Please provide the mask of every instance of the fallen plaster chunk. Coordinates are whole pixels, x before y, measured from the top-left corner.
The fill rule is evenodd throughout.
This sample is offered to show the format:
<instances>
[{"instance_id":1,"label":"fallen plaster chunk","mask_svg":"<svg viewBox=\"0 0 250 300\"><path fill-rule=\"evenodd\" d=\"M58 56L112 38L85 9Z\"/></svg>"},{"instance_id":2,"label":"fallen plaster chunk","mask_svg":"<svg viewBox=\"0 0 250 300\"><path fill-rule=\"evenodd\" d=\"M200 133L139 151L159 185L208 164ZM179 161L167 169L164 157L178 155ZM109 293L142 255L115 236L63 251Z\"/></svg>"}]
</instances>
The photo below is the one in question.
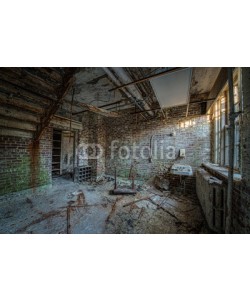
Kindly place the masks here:
<instances>
[{"instance_id":1,"label":"fallen plaster chunk","mask_svg":"<svg viewBox=\"0 0 250 300\"><path fill-rule=\"evenodd\" d=\"M161 190L165 190L165 191L169 190L169 180L166 179L162 176L155 176L154 183L155 187Z\"/></svg>"}]
</instances>

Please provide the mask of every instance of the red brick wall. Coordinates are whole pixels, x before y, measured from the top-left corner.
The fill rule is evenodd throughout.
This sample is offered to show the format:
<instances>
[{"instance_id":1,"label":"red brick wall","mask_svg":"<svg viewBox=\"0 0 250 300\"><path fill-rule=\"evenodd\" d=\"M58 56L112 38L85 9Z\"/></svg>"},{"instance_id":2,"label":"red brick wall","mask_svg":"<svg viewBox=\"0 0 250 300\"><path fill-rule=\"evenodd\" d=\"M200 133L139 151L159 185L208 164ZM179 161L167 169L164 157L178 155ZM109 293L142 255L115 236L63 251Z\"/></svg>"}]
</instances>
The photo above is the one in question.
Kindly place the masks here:
<instances>
[{"instance_id":1,"label":"red brick wall","mask_svg":"<svg viewBox=\"0 0 250 300\"><path fill-rule=\"evenodd\" d=\"M8 193L35 187L51 183L51 168L52 146L52 128L48 128L44 133L39 143L33 144L32 139L12 136L0 136L0 195Z\"/></svg>"}]
</instances>

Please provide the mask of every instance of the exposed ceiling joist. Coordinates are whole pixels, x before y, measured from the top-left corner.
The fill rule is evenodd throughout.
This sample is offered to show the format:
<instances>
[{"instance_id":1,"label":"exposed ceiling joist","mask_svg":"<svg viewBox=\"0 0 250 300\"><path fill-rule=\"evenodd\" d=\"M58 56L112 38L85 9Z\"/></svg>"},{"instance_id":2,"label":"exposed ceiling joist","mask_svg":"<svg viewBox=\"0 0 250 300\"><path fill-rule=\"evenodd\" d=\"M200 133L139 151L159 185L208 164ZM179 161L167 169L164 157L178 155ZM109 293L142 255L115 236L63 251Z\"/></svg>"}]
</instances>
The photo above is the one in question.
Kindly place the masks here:
<instances>
[{"instance_id":1,"label":"exposed ceiling joist","mask_svg":"<svg viewBox=\"0 0 250 300\"><path fill-rule=\"evenodd\" d=\"M7 96L7 95L0 92L0 103L4 105L9 105L11 106L20 108L25 110L30 111L34 113L38 113L40 114L44 113L44 108L39 105L38 104L29 102L12 95L11 96Z\"/></svg>"},{"instance_id":2,"label":"exposed ceiling joist","mask_svg":"<svg viewBox=\"0 0 250 300\"><path fill-rule=\"evenodd\" d=\"M98 108L102 108L111 106L119 104L123 102L128 101L128 99L121 99L121 100L106 104L98 107ZM83 111L76 112L71 115L75 115L83 113L88 111L90 110L81 110ZM77 103L80 107L82 103L81 102L77 102Z\"/></svg>"},{"instance_id":3,"label":"exposed ceiling joist","mask_svg":"<svg viewBox=\"0 0 250 300\"><path fill-rule=\"evenodd\" d=\"M138 107L138 108L141 112L141 116L145 119L147 119L147 118L143 113L143 106L141 106L141 101L137 102L139 101L132 95L128 89L124 88L120 91L130 100L131 104L133 104ZM104 67L103 68L103 69L108 76L109 80L113 83L114 86L118 86L122 84L121 83L117 76L110 68Z\"/></svg>"},{"instance_id":4,"label":"exposed ceiling joist","mask_svg":"<svg viewBox=\"0 0 250 300\"><path fill-rule=\"evenodd\" d=\"M31 131L35 132L36 130L36 126L37 125L33 124L23 121L11 120L8 118L4 119L6 118L2 118L4 117L0 118L0 126L7 128L22 129L22 130Z\"/></svg>"},{"instance_id":5,"label":"exposed ceiling joist","mask_svg":"<svg viewBox=\"0 0 250 300\"><path fill-rule=\"evenodd\" d=\"M40 117L36 115L29 113L25 112L24 110L13 108L6 107L2 106L1 108L0 106L0 115L6 117L7 117L10 119L20 120L24 121L23 120L34 123L39 124L40 120Z\"/></svg>"},{"instance_id":6,"label":"exposed ceiling joist","mask_svg":"<svg viewBox=\"0 0 250 300\"><path fill-rule=\"evenodd\" d=\"M87 104L83 103L81 103L81 106L85 108L89 111L94 113L102 115L106 117L114 117L116 118L121 116L120 114L116 112L112 112L102 108Z\"/></svg>"},{"instance_id":7,"label":"exposed ceiling joist","mask_svg":"<svg viewBox=\"0 0 250 300\"><path fill-rule=\"evenodd\" d=\"M11 84L23 89L40 97L56 100L56 92L54 88L46 86L46 88L45 89L44 85L38 84L37 80L31 80L31 78L26 78L21 74L15 72L9 68L1 68L0 71L0 79L4 80Z\"/></svg>"},{"instance_id":8,"label":"exposed ceiling joist","mask_svg":"<svg viewBox=\"0 0 250 300\"><path fill-rule=\"evenodd\" d=\"M109 91L113 91L119 89L121 89L128 86L139 83L150 80L151 79L163 76L174 72L179 71L183 69L187 69L184 67L177 67L179 68L174 68L152 75L139 79L135 80L130 82L116 87L109 90Z\"/></svg>"},{"instance_id":9,"label":"exposed ceiling joist","mask_svg":"<svg viewBox=\"0 0 250 300\"><path fill-rule=\"evenodd\" d=\"M39 140L42 134L45 129L49 124L53 116L56 112L63 101L64 98L71 88L74 83L75 79L73 77L76 71L76 68L72 68L74 69L70 71L70 73L65 76L62 87L60 89L57 96L57 101L51 104L50 108L49 108L47 113L42 117L41 124L39 125L34 138L35 141Z\"/></svg>"},{"instance_id":10,"label":"exposed ceiling joist","mask_svg":"<svg viewBox=\"0 0 250 300\"><path fill-rule=\"evenodd\" d=\"M11 97L14 96L15 96L26 101L32 101L32 102L41 104L45 107L49 105L51 105L49 104L55 100L47 97L46 98L42 96L42 97L36 94L38 93L31 91L27 91L25 88L17 86L14 84L12 84L4 80L0 79L0 92L1 92Z\"/></svg>"},{"instance_id":11,"label":"exposed ceiling joist","mask_svg":"<svg viewBox=\"0 0 250 300\"><path fill-rule=\"evenodd\" d=\"M43 68L29 67L25 67L21 69L27 74L38 80L39 82L43 82L48 85L53 87L55 86L59 86L62 84L63 76L62 76L55 72L51 69Z\"/></svg>"},{"instance_id":12,"label":"exposed ceiling joist","mask_svg":"<svg viewBox=\"0 0 250 300\"><path fill-rule=\"evenodd\" d=\"M70 125L71 123L71 129L74 130L82 130L82 123L74 120L57 115L54 115L52 119L51 120L51 124L55 125L55 128L63 128L69 130Z\"/></svg>"}]
</instances>

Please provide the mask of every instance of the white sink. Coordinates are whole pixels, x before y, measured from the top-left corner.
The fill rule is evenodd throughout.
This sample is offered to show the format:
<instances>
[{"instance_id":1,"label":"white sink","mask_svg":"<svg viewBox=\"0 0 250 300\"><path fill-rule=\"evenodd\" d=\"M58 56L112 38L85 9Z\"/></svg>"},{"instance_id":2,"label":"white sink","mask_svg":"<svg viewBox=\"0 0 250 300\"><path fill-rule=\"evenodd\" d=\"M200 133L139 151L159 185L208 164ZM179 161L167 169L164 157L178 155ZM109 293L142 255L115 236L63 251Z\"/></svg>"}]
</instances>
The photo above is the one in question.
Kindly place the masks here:
<instances>
[{"instance_id":1,"label":"white sink","mask_svg":"<svg viewBox=\"0 0 250 300\"><path fill-rule=\"evenodd\" d=\"M192 167L189 165L173 164L170 171L171 174L180 175L188 176L192 176L193 174Z\"/></svg>"}]
</instances>

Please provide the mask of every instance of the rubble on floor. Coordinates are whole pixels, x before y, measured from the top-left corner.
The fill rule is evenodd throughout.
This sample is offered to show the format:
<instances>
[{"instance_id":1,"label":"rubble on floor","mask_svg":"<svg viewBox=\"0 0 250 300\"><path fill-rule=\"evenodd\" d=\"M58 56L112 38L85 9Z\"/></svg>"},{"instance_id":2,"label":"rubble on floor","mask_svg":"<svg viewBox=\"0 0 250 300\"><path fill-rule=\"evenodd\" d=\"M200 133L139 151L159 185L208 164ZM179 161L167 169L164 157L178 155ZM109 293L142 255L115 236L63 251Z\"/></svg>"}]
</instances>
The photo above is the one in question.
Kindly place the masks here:
<instances>
[{"instance_id":1,"label":"rubble on floor","mask_svg":"<svg viewBox=\"0 0 250 300\"><path fill-rule=\"evenodd\" d=\"M59 177L54 180L52 188L48 188L41 191L34 192L27 195L27 191L0 196L0 233L86 233L130 233L134 234L139 233L210 233L202 213L198 200L193 198L189 198L183 195L177 195L163 189L161 191L155 188L154 181L143 183L139 181L135 181L135 186L138 192L134 195L113 195L109 193L114 187L114 181L112 177L103 176L96 181L88 182L80 184ZM119 178L116 180L120 186L129 186L132 181Z\"/></svg>"}]
</instances>

